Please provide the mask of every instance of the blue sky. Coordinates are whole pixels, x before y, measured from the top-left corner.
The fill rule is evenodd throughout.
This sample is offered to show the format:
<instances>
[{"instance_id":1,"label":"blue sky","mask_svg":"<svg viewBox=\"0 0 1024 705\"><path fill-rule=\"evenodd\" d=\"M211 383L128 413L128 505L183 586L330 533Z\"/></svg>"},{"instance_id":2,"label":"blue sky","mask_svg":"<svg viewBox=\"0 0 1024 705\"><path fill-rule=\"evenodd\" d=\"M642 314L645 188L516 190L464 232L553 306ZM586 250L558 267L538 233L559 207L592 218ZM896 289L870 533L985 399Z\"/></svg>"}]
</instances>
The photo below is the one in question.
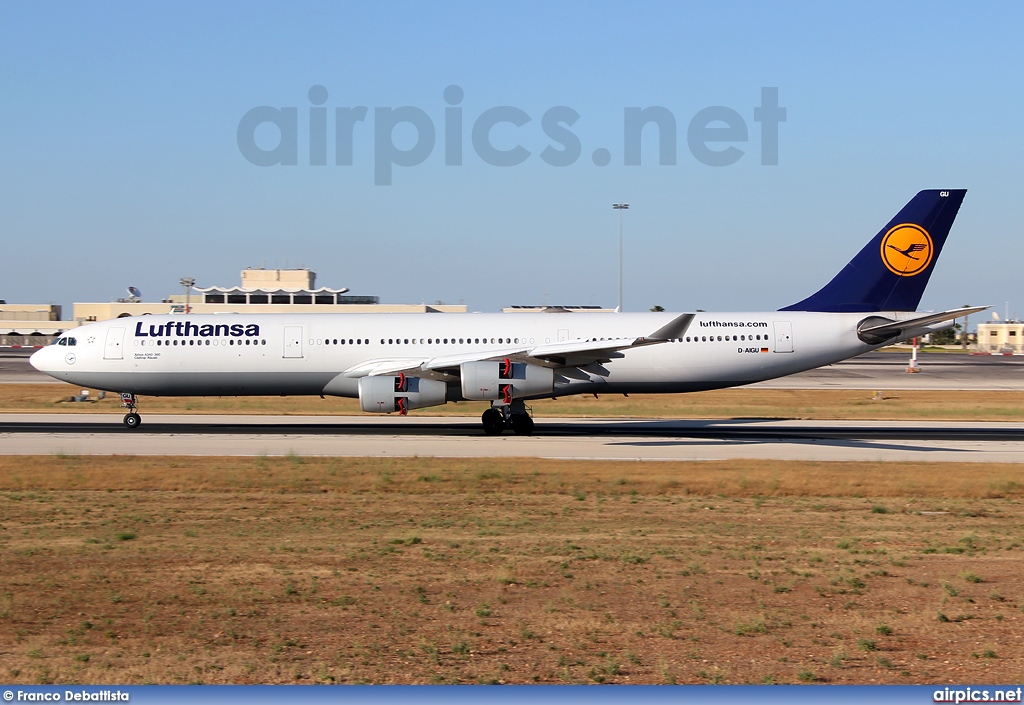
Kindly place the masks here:
<instances>
[{"instance_id":1,"label":"blue sky","mask_svg":"<svg viewBox=\"0 0 1024 705\"><path fill-rule=\"evenodd\" d=\"M179 291L178 278L192 275L200 285L233 285L244 266L307 266L318 272L318 283L397 302L464 302L474 311L518 303L615 304L619 200L632 204L625 216L625 308L772 310L803 298L829 279L921 188L968 188L968 194L921 306L925 309L986 303L1024 315L1020 281L1024 94L1021 3L902 2L898 3L362 3L7 3L0 4L0 246L0 297L10 302L104 301L135 285L150 301ZM420 164L394 167L391 185L375 185L375 109L418 107L436 128L436 142ZM239 150L238 128L244 114L259 106L297 109L297 165L255 166ZM743 150L732 166L708 166L690 154L686 126L708 106L725 106L741 116L749 139L712 146ZM624 109L664 107L677 121L676 164L659 166L656 130L647 128L640 166L624 166ZM512 105L531 119L520 127L498 124L490 141L499 150L521 145L531 153L519 166L491 166L472 149L472 126L487 110ZM581 144L581 156L568 166L551 166L539 157L545 147L562 148L542 127L542 115L559 105L580 114L569 130ZM778 166L762 165L760 125L753 120L763 87L775 87L788 117L779 125ZM309 88L327 88L327 165L309 165ZM463 164L445 166L445 88L461 87ZM354 127L352 165L335 165L334 108L367 106L367 119ZM384 143L409 150L419 137L411 125L398 125ZM263 150L277 145L277 129L263 124L253 137ZM591 155L607 148L611 164L597 167Z\"/></svg>"}]
</instances>

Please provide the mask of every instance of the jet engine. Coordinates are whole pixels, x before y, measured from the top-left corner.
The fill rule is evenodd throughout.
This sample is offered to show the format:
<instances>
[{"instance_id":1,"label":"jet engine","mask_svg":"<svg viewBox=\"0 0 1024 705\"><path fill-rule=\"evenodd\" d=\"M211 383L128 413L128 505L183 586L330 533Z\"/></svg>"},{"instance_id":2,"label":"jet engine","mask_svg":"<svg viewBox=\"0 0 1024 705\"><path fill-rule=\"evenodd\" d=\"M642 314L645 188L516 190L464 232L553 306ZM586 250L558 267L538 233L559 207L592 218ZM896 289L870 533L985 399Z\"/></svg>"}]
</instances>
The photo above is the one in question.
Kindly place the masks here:
<instances>
[{"instance_id":1,"label":"jet engine","mask_svg":"<svg viewBox=\"0 0 1024 705\"><path fill-rule=\"evenodd\" d=\"M403 415L412 409L446 404L447 385L440 381L409 377L402 374L396 376L369 376L358 379L358 391L361 409L365 412L386 413L398 412Z\"/></svg>"},{"instance_id":2,"label":"jet engine","mask_svg":"<svg viewBox=\"0 0 1024 705\"><path fill-rule=\"evenodd\" d=\"M461 380L463 397L468 400L499 400L506 404L510 404L512 399L552 393L554 385L554 374L552 369L523 363L515 363L507 359L499 361L478 361L463 363L461 367Z\"/></svg>"}]
</instances>

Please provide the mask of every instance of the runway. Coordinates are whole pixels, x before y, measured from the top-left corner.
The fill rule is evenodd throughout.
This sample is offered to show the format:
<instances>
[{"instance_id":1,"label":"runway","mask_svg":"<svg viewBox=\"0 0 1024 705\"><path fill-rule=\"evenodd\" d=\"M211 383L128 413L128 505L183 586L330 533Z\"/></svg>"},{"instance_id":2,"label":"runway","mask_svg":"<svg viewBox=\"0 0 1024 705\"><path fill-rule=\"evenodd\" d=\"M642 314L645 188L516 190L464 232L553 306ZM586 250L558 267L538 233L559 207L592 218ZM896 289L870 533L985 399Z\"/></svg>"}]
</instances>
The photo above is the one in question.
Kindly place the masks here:
<instances>
[{"instance_id":1,"label":"runway","mask_svg":"<svg viewBox=\"0 0 1024 705\"><path fill-rule=\"evenodd\" d=\"M1000 462L1024 462L1024 424L1014 423L725 420L538 419L536 431L532 437L484 437L477 418L358 416L354 417L202 416L145 414L142 428L132 433L123 427L117 414L26 414L0 416L0 454L265 455L416 457L520 457L650 461L749 458L805 460ZM765 388L902 390L917 389L1024 390L1024 357L922 354L920 373L907 374L908 353L874 352L839 364L752 386ZM52 379L30 368L27 350L0 351L0 383L38 383Z\"/></svg>"},{"instance_id":2,"label":"runway","mask_svg":"<svg viewBox=\"0 0 1024 705\"><path fill-rule=\"evenodd\" d=\"M749 459L836 461L919 461L1024 463L1024 424L1012 423L731 420L662 420L538 419L535 436L484 436L476 419L441 417L290 417L146 415L142 428L130 432L120 424L120 417L103 414L78 414L72 417L56 414L0 415L0 454L85 455L174 455L392 457L533 457L537 458L647 461Z\"/></svg>"}]
</instances>

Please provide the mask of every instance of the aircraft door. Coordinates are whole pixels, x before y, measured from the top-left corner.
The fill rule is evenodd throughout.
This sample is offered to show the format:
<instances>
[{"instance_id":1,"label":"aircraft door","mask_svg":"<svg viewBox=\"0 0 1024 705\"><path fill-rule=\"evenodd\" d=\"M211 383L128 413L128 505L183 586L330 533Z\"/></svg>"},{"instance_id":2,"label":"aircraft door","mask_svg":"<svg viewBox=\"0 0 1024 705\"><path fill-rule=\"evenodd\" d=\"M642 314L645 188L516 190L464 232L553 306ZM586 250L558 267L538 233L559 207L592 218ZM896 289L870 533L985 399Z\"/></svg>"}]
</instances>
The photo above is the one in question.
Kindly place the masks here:
<instances>
[{"instance_id":1,"label":"aircraft door","mask_svg":"<svg viewBox=\"0 0 1024 705\"><path fill-rule=\"evenodd\" d=\"M123 344L126 329L122 327L109 328L106 337L104 351L104 359L115 360L123 359Z\"/></svg>"},{"instance_id":2,"label":"aircraft door","mask_svg":"<svg viewBox=\"0 0 1024 705\"><path fill-rule=\"evenodd\" d=\"M789 353L794 352L794 347L792 327L791 322L783 322L777 321L773 323L775 340L774 352L781 353Z\"/></svg>"},{"instance_id":3,"label":"aircraft door","mask_svg":"<svg viewBox=\"0 0 1024 705\"><path fill-rule=\"evenodd\" d=\"M303 337L302 326L285 326L284 331L284 345L283 358L303 358L303 353L302 343Z\"/></svg>"}]
</instances>

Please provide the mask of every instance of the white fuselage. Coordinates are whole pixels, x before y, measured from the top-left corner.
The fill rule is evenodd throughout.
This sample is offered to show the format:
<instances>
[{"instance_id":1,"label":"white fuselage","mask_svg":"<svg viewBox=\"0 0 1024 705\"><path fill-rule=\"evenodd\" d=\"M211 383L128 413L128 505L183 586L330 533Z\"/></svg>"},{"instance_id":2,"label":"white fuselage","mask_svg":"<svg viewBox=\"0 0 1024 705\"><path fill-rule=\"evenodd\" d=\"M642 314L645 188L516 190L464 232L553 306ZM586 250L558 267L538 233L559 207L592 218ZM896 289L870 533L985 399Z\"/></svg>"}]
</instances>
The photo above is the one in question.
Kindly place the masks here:
<instances>
[{"instance_id":1,"label":"white fuselage","mask_svg":"<svg viewBox=\"0 0 1024 705\"><path fill-rule=\"evenodd\" d=\"M118 319L84 325L63 335L76 343L49 346L34 353L31 364L55 378L86 387L142 395L319 395L358 396L358 376L352 369L377 361L415 365L442 357L463 355L483 360L552 343L609 339L642 338L672 321L679 313L539 313L535 314L236 314L147 316ZM742 385L819 367L877 348L858 339L857 326L869 313L762 312L758 313L697 313L681 339L626 349L601 364L557 367L554 393L540 396L609 392L686 392ZM449 400L461 399L457 377L449 382ZM892 319L906 314L882 313Z\"/></svg>"}]
</instances>

